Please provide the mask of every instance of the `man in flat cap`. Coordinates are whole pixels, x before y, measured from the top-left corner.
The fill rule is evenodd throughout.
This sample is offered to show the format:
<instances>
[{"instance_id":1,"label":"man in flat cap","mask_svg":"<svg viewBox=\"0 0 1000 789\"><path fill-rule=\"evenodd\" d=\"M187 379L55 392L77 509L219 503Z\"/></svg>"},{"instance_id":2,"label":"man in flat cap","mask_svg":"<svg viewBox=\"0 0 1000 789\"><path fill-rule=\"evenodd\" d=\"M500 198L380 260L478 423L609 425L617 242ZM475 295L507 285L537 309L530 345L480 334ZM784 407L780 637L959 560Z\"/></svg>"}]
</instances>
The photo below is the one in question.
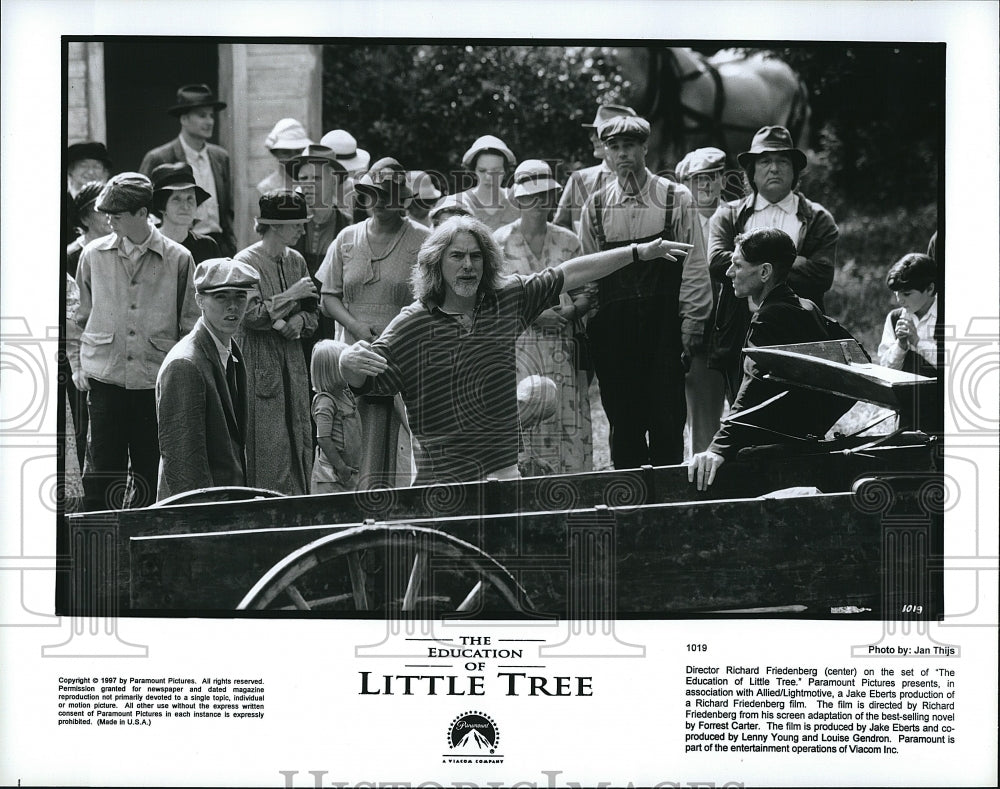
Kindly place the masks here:
<instances>
[{"instance_id":1,"label":"man in flat cap","mask_svg":"<svg viewBox=\"0 0 1000 789\"><path fill-rule=\"evenodd\" d=\"M717 307L720 285L713 282L713 311L706 330L703 349L691 356L691 366L686 378L686 399L688 411L688 423L691 429L692 451L696 453L706 450L719 426L725 397L725 380L721 372L708 367L706 352ZM720 204L726 156L722 149L707 147L688 152L678 163L674 171L678 181L690 190L698 213L699 226L707 249L710 220Z\"/></svg>"},{"instance_id":2,"label":"man in flat cap","mask_svg":"<svg viewBox=\"0 0 1000 789\"><path fill-rule=\"evenodd\" d=\"M823 309L823 296L832 285L839 232L833 217L823 206L808 199L795 189L800 174L806 165L806 155L795 147L790 133L783 126L764 126L755 134L750 149L737 157L752 191L747 197L721 205L710 222L709 255L711 276L721 287L717 312L709 347L709 366L721 371L726 378L727 396L731 403L742 382L741 352L750 324L751 309L745 299L736 298L726 273L731 262L736 238L739 234L758 228L773 227L783 230L794 242L797 254L786 281L797 295L811 300Z\"/></svg>"},{"instance_id":3,"label":"man in flat cap","mask_svg":"<svg viewBox=\"0 0 1000 789\"><path fill-rule=\"evenodd\" d=\"M157 500L189 490L222 486L241 486L246 484L245 440L247 424L247 376L241 351L233 338L247 309L249 293L256 288L260 278L253 266L227 258L208 259L197 266L194 276L195 300L202 313L192 331L180 340L167 355L156 380L156 406L160 452Z\"/></svg>"},{"instance_id":4,"label":"man in flat cap","mask_svg":"<svg viewBox=\"0 0 1000 789\"><path fill-rule=\"evenodd\" d=\"M580 226L581 209L591 194L607 185L614 178L614 174L606 159L607 151L597 132L598 126L614 117L637 115L631 107L609 104L599 106L593 123L580 124L583 128L588 129L594 157L600 160L599 164L575 171L571 174L563 191L553 221L556 224L578 233Z\"/></svg>"},{"instance_id":5,"label":"man in flat cap","mask_svg":"<svg viewBox=\"0 0 1000 789\"><path fill-rule=\"evenodd\" d=\"M209 86L203 85L183 85L177 92L176 103L167 112L180 120L180 135L175 139L146 152L138 170L149 177L157 166L166 163L185 162L191 166L197 184L211 196L198 206L193 231L198 234L212 236L223 255L233 255L237 251L233 231L233 204L229 157L225 149L210 142L214 132L216 111L226 108L226 103L216 100Z\"/></svg>"},{"instance_id":6,"label":"man in flat cap","mask_svg":"<svg viewBox=\"0 0 1000 789\"><path fill-rule=\"evenodd\" d=\"M616 468L677 464L683 460L683 429L686 417L685 394L685 367L688 359L700 351L712 307L712 293L703 240L690 192L683 186L651 173L644 164L651 125L644 118L618 115L602 124L598 131L616 178L589 198L583 209L580 235L584 253L633 246L655 238L691 244L691 252L681 260L638 262L598 281L598 311L588 324L590 348L600 385L601 399L610 423L611 458Z\"/></svg>"},{"instance_id":7,"label":"man in flat cap","mask_svg":"<svg viewBox=\"0 0 1000 789\"><path fill-rule=\"evenodd\" d=\"M111 177L97 199L97 210L107 215L112 233L89 243L81 253L77 274L81 302L74 319L82 329L78 388L88 391L93 466L84 476L86 509L108 509L124 507L128 472L131 467L132 507L147 506L154 501L159 453L153 388L163 359L176 342L194 326L198 316L193 289L194 260L186 248L162 235L148 220L154 194L150 180L140 173L128 172Z\"/></svg>"}]
</instances>

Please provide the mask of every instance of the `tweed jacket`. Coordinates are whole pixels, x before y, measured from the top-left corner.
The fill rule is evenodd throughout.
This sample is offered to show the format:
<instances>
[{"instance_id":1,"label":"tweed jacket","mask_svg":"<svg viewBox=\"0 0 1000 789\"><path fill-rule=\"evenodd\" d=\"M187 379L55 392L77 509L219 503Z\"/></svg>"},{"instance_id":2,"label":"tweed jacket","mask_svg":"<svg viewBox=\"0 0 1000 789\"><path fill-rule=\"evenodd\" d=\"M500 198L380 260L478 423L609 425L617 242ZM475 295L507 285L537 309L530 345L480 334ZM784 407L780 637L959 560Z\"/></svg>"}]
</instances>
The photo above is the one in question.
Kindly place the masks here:
<instances>
[{"instance_id":1,"label":"tweed jacket","mask_svg":"<svg viewBox=\"0 0 1000 789\"><path fill-rule=\"evenodd\" d=\"M199 318L194 328L171 349L162 366L156 384L156 408L161 458L157 494L159 500L183 491L207 487L246 485L245 437L247 420L246 375L242 353L234 340L231 347L236 362L238 403L232 402L218 348L203 319Z\"/></svg>"}]
</instances>

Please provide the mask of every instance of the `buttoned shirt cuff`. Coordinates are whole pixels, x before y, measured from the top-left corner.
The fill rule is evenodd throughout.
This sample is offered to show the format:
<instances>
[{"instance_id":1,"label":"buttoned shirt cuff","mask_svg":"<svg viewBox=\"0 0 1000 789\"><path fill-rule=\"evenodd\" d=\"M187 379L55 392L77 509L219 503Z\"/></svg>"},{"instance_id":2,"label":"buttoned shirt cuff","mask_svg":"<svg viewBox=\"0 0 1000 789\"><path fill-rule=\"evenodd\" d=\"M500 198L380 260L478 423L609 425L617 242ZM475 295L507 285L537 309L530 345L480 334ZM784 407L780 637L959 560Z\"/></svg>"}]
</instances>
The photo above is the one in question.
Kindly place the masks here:
<instances>
[{"instance_id":1,"label":"buttoned shirt cuff","mask_svg":"<svg viewBox=\"0 0 1000 789\"><path fill-rule=\"evenodd\" d=\"M898 369L902 368L904 359L908 349L901 347L898 342L894 342L880 354L879 360L882 366Z\"/></svg>"}]
</instances>

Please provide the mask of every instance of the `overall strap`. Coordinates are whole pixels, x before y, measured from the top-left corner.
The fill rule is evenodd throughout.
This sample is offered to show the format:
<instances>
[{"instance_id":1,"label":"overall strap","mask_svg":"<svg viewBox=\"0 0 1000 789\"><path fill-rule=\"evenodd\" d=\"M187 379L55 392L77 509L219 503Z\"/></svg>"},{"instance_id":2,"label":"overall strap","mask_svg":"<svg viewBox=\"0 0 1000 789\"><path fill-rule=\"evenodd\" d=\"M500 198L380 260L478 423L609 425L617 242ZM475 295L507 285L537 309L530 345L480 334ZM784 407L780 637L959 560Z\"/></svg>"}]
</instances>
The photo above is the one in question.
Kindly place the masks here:
<instances>
[{"instance_id":1,"label":"overall strap","mask_svg":"<svg viewBox=\"0 0 1000 789\"><path fill-rule=\"evenodd\" d=\"M597 238L599 250L603 250L607 248L606 237L603 222L603 189L598 189L594 194L593 207L595 212L594 221L594 228Z\"/></svg>"}]
</instances>

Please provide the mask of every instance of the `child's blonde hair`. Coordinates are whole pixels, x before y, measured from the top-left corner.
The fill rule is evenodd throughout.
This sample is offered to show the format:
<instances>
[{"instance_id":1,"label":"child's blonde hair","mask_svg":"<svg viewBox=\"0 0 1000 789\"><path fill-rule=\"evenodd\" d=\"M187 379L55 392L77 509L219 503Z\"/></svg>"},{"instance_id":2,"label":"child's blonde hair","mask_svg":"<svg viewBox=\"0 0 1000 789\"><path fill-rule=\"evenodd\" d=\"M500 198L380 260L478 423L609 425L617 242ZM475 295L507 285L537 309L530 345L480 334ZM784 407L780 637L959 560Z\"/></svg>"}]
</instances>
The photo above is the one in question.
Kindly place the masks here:
<instances>
[{"instance_id":1,"label":"child's blonde hair","mask_svg":"<svg viewBox=\"0 0 1000 789\"><path fill-rule=\"evenodd\" d=\"M341 354L348 346L344 343L339 341L325 339L316 343L312 352L310 367L310 372L313 390L317 392L331 392L346 388L347 383L340 371L339 362Z\"/></svg>"}]
</instances>

